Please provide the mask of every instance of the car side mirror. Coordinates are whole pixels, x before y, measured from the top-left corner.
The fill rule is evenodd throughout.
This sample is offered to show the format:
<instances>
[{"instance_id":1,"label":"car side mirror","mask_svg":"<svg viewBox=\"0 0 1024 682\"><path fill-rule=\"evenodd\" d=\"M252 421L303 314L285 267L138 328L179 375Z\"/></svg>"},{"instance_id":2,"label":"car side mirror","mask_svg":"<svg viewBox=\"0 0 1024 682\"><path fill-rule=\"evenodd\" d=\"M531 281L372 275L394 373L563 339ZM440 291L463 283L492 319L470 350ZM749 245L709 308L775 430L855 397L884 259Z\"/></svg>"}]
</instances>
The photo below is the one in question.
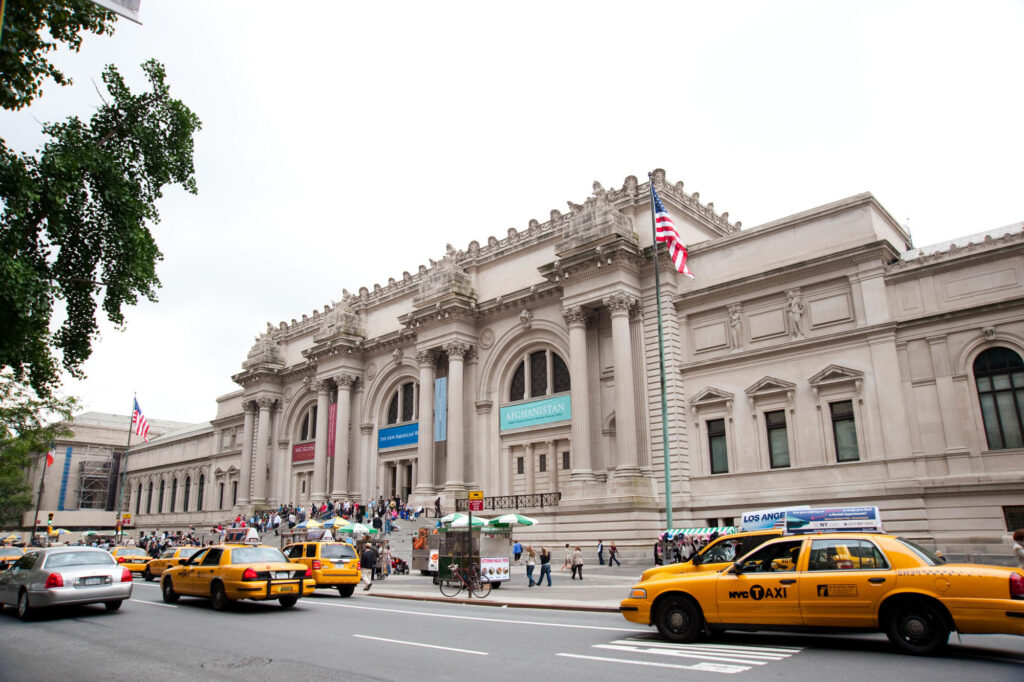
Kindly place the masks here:
<instances>
[{"instance_id":1,"label":"car side mirror","mask_svg":"<svg viewBox=\"0 0 1024 682\"><path fill-rule=\"evenodd\" d=\"M739 561L735 561L728 571L736 575L740 575L743 571L743 564Z\"/></svg>"},{"instance_id":2,"label":"car side mirror","mask_svg":"<svg viewBox=\"0 0 1024 682\"><path fill-rule=\"evenodd\" d=\"M188 561L188 559L186 558L182 558L178 559L178 564L181 565L185 565Z\"/></svg>"},{"instance_id":3,"label":"car side mirror","mask_svg":"<svg viewBox=\"0 0 1024 682\"><path fill-rule=\"evenodd\" d=\"M698 566L702 564L703 559L701 554L696 554L691 558L691 562L694 566Z\"/></svg>"}]
</instances>

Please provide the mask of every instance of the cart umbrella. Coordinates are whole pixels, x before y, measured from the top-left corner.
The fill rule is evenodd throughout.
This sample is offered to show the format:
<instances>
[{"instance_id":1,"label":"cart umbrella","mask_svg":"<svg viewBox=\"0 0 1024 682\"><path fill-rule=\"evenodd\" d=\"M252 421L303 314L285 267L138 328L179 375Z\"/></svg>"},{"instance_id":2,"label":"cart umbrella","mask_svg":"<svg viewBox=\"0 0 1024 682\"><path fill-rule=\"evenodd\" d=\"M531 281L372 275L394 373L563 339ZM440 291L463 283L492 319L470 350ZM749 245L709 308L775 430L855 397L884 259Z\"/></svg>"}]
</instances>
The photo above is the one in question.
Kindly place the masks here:
<instances>
[{"instance_id":1,"label":"cart umbrella","mask_svg":"<svg viewBox=\"0 0 1024 682\"><path fill-rule=\"evenodd\" d=\"M488 523L489 526L505 527L505 526L520 525L532 526L537 524L536 520L521 514L514 513L512 514L505 514L492 519Z\"/></svg>"},{"instance_id":2,"label":"cart umbrella","mask_svg":"<svg viewBox=\"0 0 1024 682\"><path fill-rule=\"evenodd\" d=\"M300 523L295 526L298 528L306 528L311 529L320 528L324 525L318 521L310 519Z\"/></svg>"},{"instance_id":3,"label":"cart umbrella","mask_svg":"<svg viewBox=\"0 0 1024 682\"><path fill-rule=\"evenodd\" d=\"M453 521L450 525L451 528L466 528L469 524L469 517L463 517ZM474 516L472 519L472 528L480 528L485 526L488 524L488 520L482 517Z\"/></svg>"},{"instance_id":4,"label":"cart umbrella","mask_svg":"<svg viewBox=\"0 0 1024 682\"><path fill-rule=\"evenodd\" d=\"M361 524L357 523L348 526L336 528L337 532L360 534L374 534L379 533L377 529Z\"/></svg>"}]
</instances>

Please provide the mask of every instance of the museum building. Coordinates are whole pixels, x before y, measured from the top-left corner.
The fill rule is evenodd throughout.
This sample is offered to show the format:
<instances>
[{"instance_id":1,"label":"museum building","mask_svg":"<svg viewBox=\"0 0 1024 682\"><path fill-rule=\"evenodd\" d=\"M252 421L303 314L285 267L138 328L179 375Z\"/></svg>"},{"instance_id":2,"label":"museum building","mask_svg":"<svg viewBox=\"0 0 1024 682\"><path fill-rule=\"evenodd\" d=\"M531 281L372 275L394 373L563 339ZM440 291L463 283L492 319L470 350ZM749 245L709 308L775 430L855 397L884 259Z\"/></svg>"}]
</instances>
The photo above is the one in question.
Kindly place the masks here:
<instances>
[{"instance_id":1,"label":"museum building","mask_svg":"<svg viewBox=\"0 0 1024 682\"><path fill-rule=\"evenodd\" d=\"M215 419L132 448L127 464L127 507L139 529L207 524L278 504L399 495L429 507L440 496L447 512L470 490L483 490L490 505L512 504L544 521L533 533L546 541L607 542L612 519L618 545L644 553L665 522L661 385L649 184L629 175L617 190L596 183L586 201L459 250L448 244L444 257L296 318L266 327L233 377L241 390L218 398ZM731 524L744 510L797 504L880 506L887 529L933 544L951 556L996 557L1009 554L1008 528L1024 526L1024 232L1020 223L931 247L914 248L909 234L869 193L856 195L746 230L657 170L651 179L689 250L693 280L677 274L663 249L659 249L672 503L675 527Z\"/></svg>"}]
</instances>

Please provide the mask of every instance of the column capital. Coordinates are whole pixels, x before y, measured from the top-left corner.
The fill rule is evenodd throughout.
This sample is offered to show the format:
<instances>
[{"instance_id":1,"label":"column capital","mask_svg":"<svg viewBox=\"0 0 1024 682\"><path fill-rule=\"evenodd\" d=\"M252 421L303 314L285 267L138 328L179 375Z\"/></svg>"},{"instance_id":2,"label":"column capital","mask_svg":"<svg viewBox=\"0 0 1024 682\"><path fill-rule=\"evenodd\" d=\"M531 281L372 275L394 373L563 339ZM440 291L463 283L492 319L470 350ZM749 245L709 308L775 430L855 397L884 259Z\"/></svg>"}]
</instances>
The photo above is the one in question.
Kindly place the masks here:
<instances>
[{"instance_id":1,"label":"column capital","mask_svg":"<svg viewBox=\"0 0 1024 682\"><path fill-rule=\"evenodd\" d=\"M243 411L247 414L254 414L258 408L256 400L245 400L242 405L243 407Z\"/></svg>"},{"instance_id":2,"label":"column capital","mask_svg":"<svg viewBox=\"0 0 1024 682\"><path fill-rule=\"evenodd\" d=\"M316 380L311 383L311 388L318 393L328 393L330 386L328 381L324 379L319 379L321 380Z\"/></svg>"},{"instance_id":3,"label":"column capital","mask_svg":"<svg viewBox=\"0 0 1024 682\"><path fill-rule=\"evenodd\" d=\"M345 373L334 376L334 381L340 391L342 389L350 390L357 381L357 377L350 374Z\"/></svg>"},{"instance_id":4,"label":"column capital","mask_svg":"<svg viewBox=\"0 0 1024 682\"><path fill-rule=\"evenodd\" d=\"M435 363L435 353L429 349L416 352L415 359L419 367L424 368L433 367Z\"/></svg>"},{"instance_id":5,"label":"column capital","mask_svg":"<svg viewBox=\"0 0 1024 682\"><path fill-rule=\"evenodd\" d=\"M612 316L628 315L632 306L637 301L634 297L622 292L616 292L604 298L602 302L609 310Z\"/></svg>"},{"instance_id":6,"label":"column capital","mask_svg":"<svg viewBox=\"0 0 1024 682\"><path fill-rule=\"evenodd\" d=\"M276 399L265 397L255 400L260 410L268 410L273 408L276 403Z\"/></svg>"},{"instance_id":7,"label":"column capital","mask_svg":"<svg viewBox=\"0 0 1024 682\"><path fill-rule=\"evenodd\" d=\"M587 323L587 314L581 306L575 306L564 309L562 312L563 319L567 327L571 328L575 326L585 328Z\"/></svg>"},{"instance_id":8,"label":"column capital","mask_svg":"<svg viewBox=\"0 0 1024 682\"><path fill-rule=\"evenodd\" d=\"M448 353L449 359L456 359L463 360L470 350L470 345L462 341L455 340L444 344L443 348Z\"/></svg>"}]
</instances>

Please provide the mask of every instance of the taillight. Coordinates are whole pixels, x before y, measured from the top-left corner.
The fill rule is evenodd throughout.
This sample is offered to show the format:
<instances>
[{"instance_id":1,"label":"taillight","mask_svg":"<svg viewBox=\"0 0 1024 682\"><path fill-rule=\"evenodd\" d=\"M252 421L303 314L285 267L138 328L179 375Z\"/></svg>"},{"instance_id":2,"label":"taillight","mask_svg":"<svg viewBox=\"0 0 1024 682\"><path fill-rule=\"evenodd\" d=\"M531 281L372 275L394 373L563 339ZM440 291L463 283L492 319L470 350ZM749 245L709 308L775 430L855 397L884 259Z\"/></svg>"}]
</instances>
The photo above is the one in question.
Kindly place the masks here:
<instances>
[{"instance_id":1,"label":"taillight","mask_svg":"<svg viewBox=\"0 0 1024 682\"><path fill-rule=\"evenodd\" d=\"M60 587L64 586L63 576L59 573L50 573L47 577L45 582L44 587L48 589Z\"/></svg>"},{"instance_id":2,"label":"taillight","mask_svg":"<svg viewBox=\"0 0 1024 682\"><path fill-rule=\"evenodd\" d=\"M1010 574L1010 595L1011 599L1024 599L1024 577L1019 573L1015 572Z\"/></svg>"},{"instance_id":3,"label":"taillight","mask_svg":"<svg viewBox=\"0 0 1024 682\"><path fill-rule=\"evenodd\" d=\"M133 578L130 570L123 567L121 577L121 582L132 582Z\"/></svg>"},{"instance_id":4,"label":"taillight","mask_svg":"<svg viewBox=\"0 0 1024 682\"><path fill-rule=\"evenodd\" d=\"M322 564L320 560L313 559L312 564L312 569L315 570L321 570L322 566Z\"/></svg>"},{"instance_id":5,"label":"taillight","mask_svg":"<svg viewBox=\"0 0 1024 682\"><path fill-rule=\"evenodd\" d=\"M124 557L117 557L117 562L120 563L124 563L126 560L126 558Z\"/></svg>"},{"instance_id":6,"label":"taillight","mask_svg":"<svg viewBox=\"0 0 1024 682\"><path fill-rule=\"evenodd\" d=\"M312 570L309 568L307 568L305 573L304 577L309 578L313 577L312 576Z\"/></svg>"},{"instance_id":7,"label":"taillight","mask_svg":"<svg viewBox=\"0 0 1024 682\"><path fill-rule=\"evenodd\" d=\"M254 580L258 579L257 573L254 569L250 568L246 568L242 576L242 580Z\"/></svg>"}]
</instances>

